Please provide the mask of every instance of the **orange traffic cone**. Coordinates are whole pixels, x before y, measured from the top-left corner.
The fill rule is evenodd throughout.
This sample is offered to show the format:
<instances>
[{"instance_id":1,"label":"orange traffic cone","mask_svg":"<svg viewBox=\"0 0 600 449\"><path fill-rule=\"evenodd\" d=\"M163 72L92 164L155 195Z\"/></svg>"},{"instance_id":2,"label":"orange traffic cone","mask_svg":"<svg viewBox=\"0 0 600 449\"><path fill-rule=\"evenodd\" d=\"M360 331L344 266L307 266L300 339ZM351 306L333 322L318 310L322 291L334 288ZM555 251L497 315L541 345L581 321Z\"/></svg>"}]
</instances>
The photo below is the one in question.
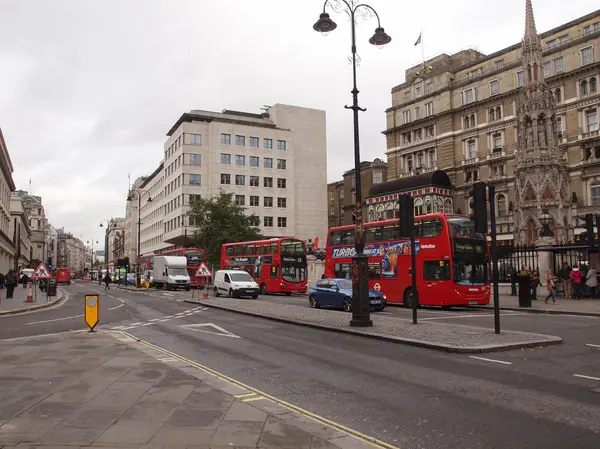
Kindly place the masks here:
<instances>
[{"instance_id":1,"label":"orange traffic cone","mask_svg":"<svg viewBox=\"0 0 600 449\"><path fill-rule=\"evenodd\" d=\"M27 299L26 301L29 302L33 302L33 296L32 283L29 283L29 287Z\"/></svg>"}]
</instances>

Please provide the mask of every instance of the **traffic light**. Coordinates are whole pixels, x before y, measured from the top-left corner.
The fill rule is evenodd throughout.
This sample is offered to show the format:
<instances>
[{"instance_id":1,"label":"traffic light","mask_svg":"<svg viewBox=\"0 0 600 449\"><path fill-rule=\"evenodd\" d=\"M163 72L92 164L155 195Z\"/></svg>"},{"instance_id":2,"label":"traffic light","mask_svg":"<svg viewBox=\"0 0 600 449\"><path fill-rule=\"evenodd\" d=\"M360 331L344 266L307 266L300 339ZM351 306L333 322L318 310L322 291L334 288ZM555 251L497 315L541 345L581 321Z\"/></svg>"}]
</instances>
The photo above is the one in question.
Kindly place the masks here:
<instances>
[{"instance_id":1,"label":"traffic light","mask_svg":"<svg viewBox=\"0 0 600 449\"><path fill-rule=\"evenodd\" d=\"M409 194L399 195L398 205L399 203L399 221L400 237L410 237L414 229L414 201L413 197Z\"/></svg>"},{"instance_id":2,"label":"traffic light","mask_svg":"<svg viewBox=\"0 0 600 449\"><path fill-rule=\"evenodd\" d=\"M595 242L594 222L594 218L593 214L586 214L585 218L586 226L586 234L588 246L590 246L590 248L594 248Z\"/></svg>"},{"instance_id":3,"label":"traffic light","mask_svg":"<svg viewBox=\"0 0 600 449\"><path fill-rule=\"evenodd\" d=\"M481 182L478 182L473 185L473 189L470 192L471 198L469 202L470 213L470 217L474 224L476 233L484 234L488 232L487 217L487 187L485 183Z\"/></svg>"}]
</instances>

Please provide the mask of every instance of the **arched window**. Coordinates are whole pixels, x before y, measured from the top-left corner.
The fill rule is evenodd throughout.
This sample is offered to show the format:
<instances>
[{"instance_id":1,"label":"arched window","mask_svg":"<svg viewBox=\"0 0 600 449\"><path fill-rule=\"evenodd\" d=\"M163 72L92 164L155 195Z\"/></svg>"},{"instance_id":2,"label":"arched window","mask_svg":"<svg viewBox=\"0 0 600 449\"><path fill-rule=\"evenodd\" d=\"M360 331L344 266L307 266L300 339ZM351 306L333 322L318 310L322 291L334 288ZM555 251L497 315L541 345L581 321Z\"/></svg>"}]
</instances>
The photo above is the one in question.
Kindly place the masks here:
<instances>
[{"instance_id":1,"label":"arched window","mask_svg":"<svg viewBox=\"0 0 600 449\"><path fill-rule=\"evenodd\" d=\"M416 199L414 202L414 212L415 216L419 215L423 215L423 200L421 199Z\"/></svg>"},{"instance_id":2,"label":"arched window","mask_svg":"<svg viewBox=\"0 0 600 449\"><path fill-rule=\"evenodd\" d=\"M387 219L394 219L395 217L394 205L393 204L389 204L386 206L385 217Z\"/></svg>"},{"instance_id":3,"label":"arched window","mask_svg":"<svg viewBox=\"0 0 600 449\"><path fill-rule=\"evenodd\" d=\"M496 117L495 110L493 107L489 109L489 120L492 121L496 120Z\"/></svg>"},{"instance_id":4,"label":"arched window","mask_svg":"<svg viewBox=\"0 0 600 449\"><path fill-rule=\"evenodd\" d=\"M593 206L600 205L600 181L596 180L594 180L590 185L590 195L591 205Z\"/></svg>"},{"instance_id":5,"label":"arched window","mask_svg":"<svg viewBox=\"0 0 600 449\"><path fill-rule=\"evenodd\" d=\"M471 114L470 119L470 126L472 127L476 126L475 114Z\"/></svg>"},{"instance_id":6,"label":"arched window","mask_svg":"<svg viewBox=\"0 0 600 449\"><path fill-rule=\"evenodd\" d=\"M499 194L497 197L496 203L497 211L497 216L502 217L506 216L507 212L507 205L506 196L503 194Z\"/></svg>"},{"instance_id":7,"label":"arched window","mask_svg":"<svg viewBox=\"0 0 600 449\"><path fill-rule=\"evenodd\" d=\"M500 106L497 106L496 109L496 119L498 120L502 118L502 110Z\"/></svg>"},{"instance_id":8,"label":"arched window","mask_svg":"<svg viewBox=\"0 0 600 449\"><path fill-rule=\"evenodd\" d=\"M555 89L554 94L555 101L557 104L562 102L562 92L560 88L556 88L558 89Z\"/></svg>"},{"instance_id":9,"label":"arched window","mask_svg":"<svg viewBox=\"0 0 600 449\"><path fill-rule=\"evenodd\" d=\"M444 212L444 204L442 198L440 198L438 197L436 201L436 211L439 212Z\"/></svg>"},{"instance_id":10,"label":"arched window","mask_svg":"<svg viewBox=\"0 0 600 449\"><path fill-rule=\"evenodd\" d=\"M464 117L464 122L463 127L466 128L464 129L469 128L469 117L467 116Z\"/></svg>"},{"instance_id":11,"label":"arched window","mask_svg":"<svg viewBox=\"0 0 600 449\"><path fill-rule=\"evenodd\" d=\"M582 80L580 83L580 95L584 95L588 94L588 85L587 80Z\"/></svg>"},{"instance_id":12,"label":"arched window","mask_svg":"<svg viewBox=\"0 0 600 449\"><path fill-rule=\"evenodd\" d=\"M368 213L368 221L371 222L375 221L375 217L374 210L372 209L370 209Z\"/></svg>"},{"instance_id":13,"label":"arched window","mask_svg":"<svg viewBox=\"0 0 600 449\"><path fill-rule=\"evenodd\" d=\"M530 243L535 243L538 239L539 238L539 234L536 223L533 219L530 219L527 223L527 225L525 231L525 243L532 244Z\"/></svg>"},{"instance_id":14,"label":"arched window","mask_svg":"<svg viewBox=\"0 0 600 449\"><path fill-rule=\"evenodd\" d=\"M452 202L451 199L446 199L444 202L444 213L448 214L452 214L453 212Z\"/></svg>"},{"instance_id":15,"label":"arched window","mask_svg":"<svg viewBox=\"0 0 600 449\"><path fill-rule=\"evenodd\" d=\"M425 210L426 214L428 214L432 213L432 203L430 199L426 199L425 202Z\"/></svg>"},{"instance_id":16,"label":"arched window","mask_svg":"<svg viewBox=\"0 0 600 449\"><path fill-rule=\"evenodd\" d=\"M595 93L597 90L597 81L596 77L592 77L589 81L589 92L591 93Z\"/></svg>"}]
</instances>

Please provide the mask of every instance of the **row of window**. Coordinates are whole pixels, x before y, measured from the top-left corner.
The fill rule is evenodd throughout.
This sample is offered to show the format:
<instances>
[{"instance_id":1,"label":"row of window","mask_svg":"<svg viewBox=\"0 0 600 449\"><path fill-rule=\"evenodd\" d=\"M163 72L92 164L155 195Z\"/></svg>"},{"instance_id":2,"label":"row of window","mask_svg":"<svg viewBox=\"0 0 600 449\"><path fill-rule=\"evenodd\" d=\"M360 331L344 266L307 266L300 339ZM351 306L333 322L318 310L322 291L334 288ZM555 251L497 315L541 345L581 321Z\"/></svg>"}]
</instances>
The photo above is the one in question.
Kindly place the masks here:
<instances>
[{"instance_id":1,"label":"row of window","mask_svg":"<svg viewBox=\"0 0 600 449\"><path fill-rule=\"evenodd\" d=\"M414 172L415 168L430 168L432 169L437 167L437 153L435 149L431 149L429 150L419 151L415 153L408 154L403 157L403 165L407 173Z\"/></svg>"},{"instance_id":2,"label":"row of window","mask_svg":"<svg viewBox=\"0 0 600 449\"><path fill-rule=\"evenodd\" d=\"M264 216L263 219L263 227L273 227L274 225L274 217L270 216ZM286 228L287 226L287 217L277 217L277 227L280 228Z\"/></svg>"},{"instance_id":3,"label":"row of window","mask_svg":"<svg viewBox=\"0 0 600 449\"><path fill-rule=\"evenodd\" d=\"M220 137L220 141L221 145L231 145L232 135L225 133L221 133ZM235 142L236 146L246 147L246 136L240 135L235 135ZM251 136L248 140L250 148L260 148L260 138ZM287 142L284 140L276 140L276 149L279 151L287 151ZM273 149L273 139L269 138L263 138L263 149Z\"/></svg>"},{"instance_id":4,"label":"row of window","mask_svg":"<svg viewBox=\"0 0 600 449\"><path fill-rule=\"evenodd\" d=\"M246 206L246 195L235 195L235 204L242 206ZM274 198L265 196L263 199L263 207L274 207ZM249 206L258 207L260 203L260 197L251 195L250 198ZM279 197L277 199L277 208L287 208L287 198Z\"/></svg>"},{"instance_id":5,"label":"row of window","mask_svg":"<svg viewBox=\"0 0 600 449\"><path fill-rule=\"evenodd\" d=\"M231 165L231 154L227 153L221 153L221 157L220 160L222 165ZM246 155L235 155L235 165L240 166L246 166ZM258 156L249 156L249 167L259 167L260 160ZM273 168L273 158L269 157L263 157L263 168ZM277 159L277 169L285 170L287 167L287 159Z\"/></svg>"},{"instance_id":6,"label":"row of window","mask_svg":"<svg viewBox=\"0 0 600 449\"><path fill-rule=\"evenodd\" d=\"M424 117L428 117L434 115L433 102L430 102L423 105L423 113L421 110L421 106L416 106L414 109L414 120L418 120ZM407 110L403 112L403 123L406 124L411 122L411 110Z\"/></svg>"},{"instance_id":7,"label":"row of window","mask_svg":"<svg viewBox=\"0 0 600 449\"><path fill-rule=\"evenodd\" d=\"M231 185L232 177L232 174L222 173L220 179L220 183L223 185ZM260 180L259 176L249 176L249 187L260 187ZM246 185L246 175L235 175L235 185L242 186ZM272 177L263 177L263 187L269 188L273 188L274 184ZM287 189L287 180L284 178L277 178L277 188L283 189Z\"/></svg>"}]
</instances>

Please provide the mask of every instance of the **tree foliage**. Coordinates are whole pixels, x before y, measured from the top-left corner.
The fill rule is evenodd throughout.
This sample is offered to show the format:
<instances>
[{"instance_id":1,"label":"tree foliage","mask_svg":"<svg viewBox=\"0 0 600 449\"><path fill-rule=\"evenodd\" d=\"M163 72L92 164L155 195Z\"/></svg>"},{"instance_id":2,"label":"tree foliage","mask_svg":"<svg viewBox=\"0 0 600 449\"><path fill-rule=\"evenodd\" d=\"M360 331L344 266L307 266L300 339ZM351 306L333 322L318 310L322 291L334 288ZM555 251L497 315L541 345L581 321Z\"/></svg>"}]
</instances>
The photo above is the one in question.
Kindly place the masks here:
<instances>
[{"instance_id":1,"label":"tree foliage","mask_svg":"<svg viewBox=\"0 0 600 449\"><path fill-rule=\"evenodd\" d=\"M245 207L236 204L233 200L233 194L220 191L218 196L206 199L202 198L195 200L191 205L189 215L196 228L194 235L195 246L205 249L208 266L219 266L220 260L221 246L226 243L259 240L263 238L258 226L260 222L259 218L253 214L249 215L245 214Z\"/></svg>"}]
</instances>

